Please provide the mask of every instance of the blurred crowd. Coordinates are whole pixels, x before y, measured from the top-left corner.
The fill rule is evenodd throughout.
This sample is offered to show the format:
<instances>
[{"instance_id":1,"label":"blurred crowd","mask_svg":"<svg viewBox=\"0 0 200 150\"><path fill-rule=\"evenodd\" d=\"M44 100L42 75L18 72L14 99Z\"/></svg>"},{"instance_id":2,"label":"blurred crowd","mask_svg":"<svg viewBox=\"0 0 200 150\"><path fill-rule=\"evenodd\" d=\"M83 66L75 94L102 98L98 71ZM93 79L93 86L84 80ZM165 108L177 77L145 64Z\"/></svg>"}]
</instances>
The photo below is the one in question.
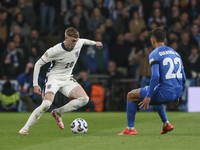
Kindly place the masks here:
<instances>
[{"instance_id":1,"label":"blurred crowd","mask_svg":"<svg viewBox=\"0 0 200 150\"><path fill-rule=\"evenodd\" d=\"M67 27L75 27L80 33L80 38L88 38L88 39L102 42L104 47L99 50L94 46L85 46L83 47L78 61L74 69L74 74L78 76L81 71L85 71L91 74L106 74L110 76L110 79L127 78L138 78L139 82L139 88L149 84L151 73L151 69L148 60L148 56L153 49L149 36L149 31L157 27L163 27L167 32L167 38L166 45L170 46L180 54L185 68L188 86L193 86L197 85L197 81L200 77L200 59L199 55L200 45L200 0L0 0L0 79L17 79L23 72L31 76L31 70L36 62L50 46L57 44L46 40L42 40L46 37L51 38L51 41L57 41L62 42L64 39L64 32Z\"/></svg>"}]
</instances>

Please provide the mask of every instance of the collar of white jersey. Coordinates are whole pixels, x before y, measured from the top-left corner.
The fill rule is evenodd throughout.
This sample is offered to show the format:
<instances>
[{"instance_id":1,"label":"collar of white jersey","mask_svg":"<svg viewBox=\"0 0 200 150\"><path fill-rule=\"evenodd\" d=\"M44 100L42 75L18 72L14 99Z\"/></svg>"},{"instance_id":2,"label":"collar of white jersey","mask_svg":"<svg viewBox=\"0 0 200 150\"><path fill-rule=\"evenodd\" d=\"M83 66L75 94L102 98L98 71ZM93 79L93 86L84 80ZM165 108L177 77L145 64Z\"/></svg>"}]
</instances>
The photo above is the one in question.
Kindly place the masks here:
<instances>
[{"instance_id":1,"label":"collar of white jersey","mask_svg":"<svg viewBox=\"0 0 200 150\"><path fill-rule=\"evenodd\" d=\"M61 44L61 45L63 49L69 52L73 50L74 49L69 50L65 48L64 43L63 41Z\"/></svg>"}]
</instances>

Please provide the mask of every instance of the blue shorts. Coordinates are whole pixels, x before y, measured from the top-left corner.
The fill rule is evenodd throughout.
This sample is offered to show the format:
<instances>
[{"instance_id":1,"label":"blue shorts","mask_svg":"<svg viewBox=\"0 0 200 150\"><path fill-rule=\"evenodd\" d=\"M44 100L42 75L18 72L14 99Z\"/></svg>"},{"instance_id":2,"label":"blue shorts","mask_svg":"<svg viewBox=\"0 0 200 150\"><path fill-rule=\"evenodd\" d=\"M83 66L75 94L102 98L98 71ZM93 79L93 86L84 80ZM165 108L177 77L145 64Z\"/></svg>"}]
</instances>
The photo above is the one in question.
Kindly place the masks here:
<instances>
[{"instance_id":1,"label":"blue shorts","mask_svg":"<svg viewBox=\"0 0 200 150\"><path fill-rule=\"evenodd\" d=\"M180 87L181 88L172 89L174 90L167 88L161 88L157 86L156 86L153 91L150 102L149 104L151 105L155 105L166 104L172 102L176 100L180 97L182 92L182 88ZM140 96L143 100L146 97L148 89L149 89L149 86L145 86L145 87L140 89Z\"/></svg>"}]
</instances>

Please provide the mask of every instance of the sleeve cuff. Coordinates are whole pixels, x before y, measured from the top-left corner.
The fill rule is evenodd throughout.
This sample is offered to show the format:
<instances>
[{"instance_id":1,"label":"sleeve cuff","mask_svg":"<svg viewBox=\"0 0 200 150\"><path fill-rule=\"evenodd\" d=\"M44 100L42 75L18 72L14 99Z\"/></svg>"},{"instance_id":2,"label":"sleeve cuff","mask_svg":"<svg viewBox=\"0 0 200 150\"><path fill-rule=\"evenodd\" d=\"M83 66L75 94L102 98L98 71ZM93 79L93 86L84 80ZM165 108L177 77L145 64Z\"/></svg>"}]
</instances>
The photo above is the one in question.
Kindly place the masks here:
<instances>
[{"instance_id":1,"label":"sleeve cuff","mask_svg":"<svg viewBox=\"0 0 200 150\"><path fill-rule=\"evenodd\" d=\"M147 93L146 97L151 98L151 94L149 93Z\"/></svg>"}]
</instances>

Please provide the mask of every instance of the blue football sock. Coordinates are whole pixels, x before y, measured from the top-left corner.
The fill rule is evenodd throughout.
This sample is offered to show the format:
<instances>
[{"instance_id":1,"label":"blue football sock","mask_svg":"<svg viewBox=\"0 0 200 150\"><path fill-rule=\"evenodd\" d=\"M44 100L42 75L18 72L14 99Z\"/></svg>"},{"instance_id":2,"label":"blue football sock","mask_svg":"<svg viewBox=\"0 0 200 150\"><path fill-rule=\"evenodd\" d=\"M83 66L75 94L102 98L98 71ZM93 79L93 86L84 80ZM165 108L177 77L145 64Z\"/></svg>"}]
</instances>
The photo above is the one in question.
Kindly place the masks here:
<instances>
[{"instance_id":1,"label":"blue football sock","mask_svg":"<svg viewBox=\"0 0 200 150\"><path fill-rule=\"evenodd\" d=\"M162 121L163 122L169 121L168 120L164 107L164 105L154 105L154 106L158 113Z\"/></svg>"},{"instance_id":2,"label":"blue football sock","mask_svg":"<svg viewBox=\"0 0 200 150\"><path fill-rule=\"evenodd\" d=\"M127 115L127 126L130 127L134 127L135 125L135 115L137 111L137 103L135 102L131 102L127 101L127 111L126 109Z\"/></svg>"}]
</instances>

